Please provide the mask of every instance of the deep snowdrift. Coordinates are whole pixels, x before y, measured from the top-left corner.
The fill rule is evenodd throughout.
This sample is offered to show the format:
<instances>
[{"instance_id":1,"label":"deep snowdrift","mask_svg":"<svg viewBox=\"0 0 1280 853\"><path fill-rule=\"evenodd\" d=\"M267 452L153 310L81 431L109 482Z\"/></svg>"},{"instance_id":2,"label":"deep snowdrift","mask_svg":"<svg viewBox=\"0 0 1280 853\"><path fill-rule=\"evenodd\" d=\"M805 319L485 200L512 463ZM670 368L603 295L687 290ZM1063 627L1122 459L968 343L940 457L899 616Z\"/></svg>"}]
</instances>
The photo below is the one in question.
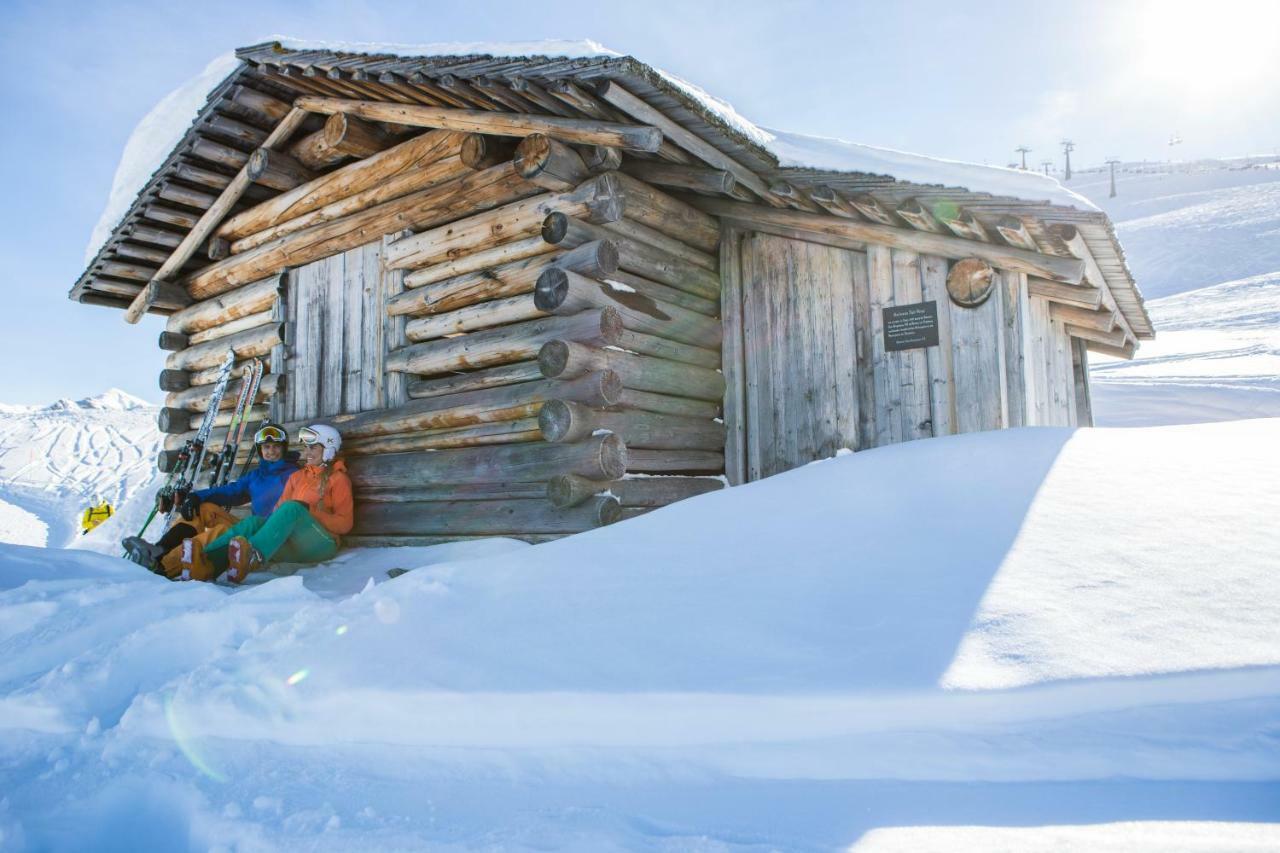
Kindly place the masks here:
<instances>
[{"instance_id":1,"label":"deep snowdrift","mask_svg":"<svg viewBox=\"0 0 1280 853\"><path fill-rule=\"evenodd\" d=\"M180 835L194 847L370 848L826 849L862 840L871 848L1039 843L1057 837L1099 844L1203 837L1275 845L1272 827L1194 823L1272 819L1280 764L1273 724L1280 709L1280 574L1276 573L1280 421L1123 431L1028 429L917 442L837 458L559 542L530 547L502 540L425 549L346 553L332 564L239 590L166 582L106 556L0 547L0 786L8 795L0 829L35 846L92 846L112 833L145 850ZM1108 824L1032 836L899 827L933 824ZM1183 832L1113 822L1192 820ZM388 582L388 567L419 568Z\"/></svg>"}]
</instances>

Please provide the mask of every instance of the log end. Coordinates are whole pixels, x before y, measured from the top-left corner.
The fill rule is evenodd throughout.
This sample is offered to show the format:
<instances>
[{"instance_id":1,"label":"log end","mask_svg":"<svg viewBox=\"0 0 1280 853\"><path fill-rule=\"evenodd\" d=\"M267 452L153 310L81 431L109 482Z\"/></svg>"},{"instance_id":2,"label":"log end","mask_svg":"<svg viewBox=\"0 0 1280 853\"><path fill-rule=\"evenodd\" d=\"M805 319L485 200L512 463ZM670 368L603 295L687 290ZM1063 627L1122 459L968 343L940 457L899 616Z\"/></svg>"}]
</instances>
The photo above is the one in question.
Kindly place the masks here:
<instances>
[{"instance_id":1,"label":"log end","mask_svg":"<svg viewBox=\"0 0 1280 853\"><path fill-rule=\"evenodd\" d=\"M567 342L558 339L549 341L543 344L538 353L537 360L540 371L545 378L556 378L562 376L569 362L570 349Z\"/></svg>"},{"instance_id":2,"label":"log end","mask_svg":"<svg viewBox=\"0 0 1280 853\"><path fill-rule=\"evenodd\" d=\"M621 504L615 497L609 496L599 499L596 508L596 523L600 526L612 524L622 519L623 515Z\"/></svg>"},{"instance_id":3,"label":"log end","mask_svg":"<svg viewBox=\"0 0 1280 853\"><path fill-rule=\"evenodd\" d=\"M549 502L558 509L568 509L609 488L609 481L592 480L575 474L566 474L553 477L547 482L546 495Z\"/></svg>"},{"instance_id":4,"label":"log end","mask_svg":"<svg viewBox=\"0 0 1280 853\"><path fill-rule=\"evenodd\" d=\"M157 466L160 472L165 473L169 473L175 469L178 463L181 450L173 449L175 450L163 450L158 454L157 461Z\"/></svg>"},{"instance_id":5,"label":"log end","mask_svg":"<svg viewBox=\"0 0 1280 853\"><path fill-rule=\"evenodd\" d=\"M588 419L580 418L577 405L563 400L550 400L543 404L538 417L539 428L545 441L553 443L563 443L581 440L590 436L591 426Z\"/></svg>"},{"instance_id":6,"label":"log end","mask_svg":"<svg viewBox=\"0 0 1280 853\"><path fill-rule=\"evenodd\" d=\"M165 369L161 371L159 378L159 389L166 392L173 392L187 390L190 386L190 375L185 371Z\"/></svg>"},{"instance_id":7,"label":"log end","mask_svg":"<svg viewBox=\"0 0 1280 853\"><path fill-rule=\"evenodd\" d=\"M161 350L175 352L185 349L189 346L189 341L187 336L179 333L164 331L159 334L158 346Z\"/></svg>"},{"instance_id":8,"label":"log end","mask_svg":"<svg viewBox=\"0 0 1280 853\"><path fill-rule=\"evenodd\" d=\"M183 408L165 407L160 409L157 421L160 432L167 434L179 434L189 431L192 413Z\"/></svg>"},{"instance_id":9,"label":"log end","mask_svg":"<svg viewBox=\"0 0 1280 853\"><path fill-rule=\"evenodd\" d=\"M522 139L516 147L513 162L516 171L522 178L529 179L540 173L547 165L551 152L551 146L549 138L545 134L534 133Z\"/></svg>"},{"instance_id":10,"label":"log end","mask_svg":"<svg viewBox=\"0 0 1280 853\"><path fill-rule=\"evenodd\" d=\"M614 433L602 437L599 447L599 470L610 480L623 478L627 469L627 451L626 446L622 438Z\"/></svg>"},{"instance_id":11,"label":"log end","mask_svg":"<svg viewBox=\"0 0 1280 853\"><path fill-rule=\"evenodd\" d=\"M554 313L565 301L569 292L569 277L565 270L554 267L549 267L540 274L536 283L534 295L535 307L539 310L549 313Z\"/></svg>"},{"instance_id":12,"label":"log end","mask_svg":"<svg viewBox=\"0 0 1280 853\"><path fill-rule=\"evenodd\" d=\"M556 246L563 241L567 235L569 226L568 217L562 212L553 212L544 219L542 230L542 236L545 242Z\"/></svg>"}]
</instances>

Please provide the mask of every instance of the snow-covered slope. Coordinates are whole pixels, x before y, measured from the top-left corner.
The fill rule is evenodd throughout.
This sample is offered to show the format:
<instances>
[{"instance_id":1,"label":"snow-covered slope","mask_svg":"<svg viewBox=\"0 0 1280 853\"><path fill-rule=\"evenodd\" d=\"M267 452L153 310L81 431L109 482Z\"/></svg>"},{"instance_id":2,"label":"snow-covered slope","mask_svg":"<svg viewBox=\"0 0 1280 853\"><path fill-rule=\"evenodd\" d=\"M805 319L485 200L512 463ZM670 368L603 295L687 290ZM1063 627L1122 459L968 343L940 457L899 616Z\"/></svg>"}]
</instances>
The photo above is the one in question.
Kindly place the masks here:
<instances>
[{"instance_id":1,"label":"snow-covered slope","mask_svg":"<svg viewBox=\"0 0 1280 853\"><path fill-rule=\"evenodd\" d=\"M1091 372L1096 423L1103 425L1152 425L1280 416L1280 161L1262 159L1167 165L1131 165L1119 173L1117 198L1107 198L1108 182L1104 172L1083 173L1073 188L1088 195L1114 218L1131 267L1149 300L1147 306L1157 329L1157 340L1144 343L1131 363L1094 357Z\"/></svg>"},{"instance_id":2,"label":"snow-covered slope","mask_svg":"<svg viewBox=\"0 0 1280 853\"><path fill-rule=\"evenodd\" d=\"M0 831L35 849L164 849L727 850L1036 849L1261 849L1280 845L1275 806L1280 796L1280 580L1274 508L1280 504L1280 420L1137 430L1024 429L915 442L838 458L539 547L492 540L433 549L348 553L334 563L239 591L167 582L106 556L0 546ZM416 569L388 582L388 566Z\"/></svg>"},{"instance_id":3,"label":"snow-covered slope","mask_svg":"<svg viewBox=\"0 0 1280 853\"><path fill-rule=\"evenodd\" d=\"M59 547L72 543L78 536L79 514L97 495L120 507L152 481L161 437L156 428L156 408L115 388L103 394L79 401L64 399L45 407L9 406L0 411L0 541Z\"/></svg>"}]
</instances>

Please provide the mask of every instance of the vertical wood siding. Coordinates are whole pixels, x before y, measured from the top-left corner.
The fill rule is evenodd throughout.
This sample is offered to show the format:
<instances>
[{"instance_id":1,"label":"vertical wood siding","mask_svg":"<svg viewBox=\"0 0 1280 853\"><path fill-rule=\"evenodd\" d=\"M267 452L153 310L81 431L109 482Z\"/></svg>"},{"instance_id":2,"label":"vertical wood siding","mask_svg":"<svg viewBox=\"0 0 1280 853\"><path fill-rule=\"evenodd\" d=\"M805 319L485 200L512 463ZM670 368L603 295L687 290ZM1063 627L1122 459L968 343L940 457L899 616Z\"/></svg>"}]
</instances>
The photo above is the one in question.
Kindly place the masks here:
<instances>
[{"instance_id":1,"label":"vertical wood siding","mask_svg":"<svg viewBox=\"0 0 1280 853\"><path fill-rule=\"evenodd\" d=\"M384 366L387 353L404 343L404 318L387 318L385 301L402 287L403 272L384 269L385 240L378 241L298 267L289 275L287 309L296 324L285 413L288 420L301 420L399 406L408 400L403 377L398 374L387 375Z\"/></svg>"},{"instance_id":2,"label":"vertical wood siding","mask_svg":"<svg viewBox=\"0 0 1280 853\"><path fill-rule=\"evenodd\" d=\"M784 237L727 229L722 249L723 313L725 320L724 370L727 384L725 418L729 436L726 463L731 483L757 479L830 455L842 447L861 449L927 437L1028 425L1071 425L1081 420L1087 392L1080 375L1078 348L1050 315L1047 300L1029 297L1026 275L998 270L990 299L971 309L953 304L946 291L947 259L874 245L861 252ZM938 347L890 352L884 349L883 308L932 300L938 310Z\"/></svg>"}]
</instances>

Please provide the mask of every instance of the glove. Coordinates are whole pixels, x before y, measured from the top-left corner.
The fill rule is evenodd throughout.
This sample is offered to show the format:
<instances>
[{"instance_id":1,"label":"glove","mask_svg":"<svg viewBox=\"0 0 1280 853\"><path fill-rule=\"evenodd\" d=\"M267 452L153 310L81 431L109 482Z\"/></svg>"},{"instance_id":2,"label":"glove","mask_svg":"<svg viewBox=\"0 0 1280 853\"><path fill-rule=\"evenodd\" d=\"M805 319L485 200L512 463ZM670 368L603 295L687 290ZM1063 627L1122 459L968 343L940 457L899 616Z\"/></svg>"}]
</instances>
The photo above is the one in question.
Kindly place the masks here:
<instances>
[{"instance_id":1,"label":"glove","mask_svg":"<svg viewBox=\"0 0 1280 853\"><path fill-rule=\"evenodd\" d=\"M173 509L173 497L172 493L165 491L161 491L157 493L156 505L158 513L166 515Z\"/></svg>"},{"instance_id":2,"label":"glove","mask_svg":"<svg viewBox=\"0 0 1280 853\"><path fill-rule=\"evenodd\" d=\"M185 496L179 506L179 512L182 518L187 521L194 520L198 512L201 501L195 494L190 494Z\"/></svg>"}]
</instances>

